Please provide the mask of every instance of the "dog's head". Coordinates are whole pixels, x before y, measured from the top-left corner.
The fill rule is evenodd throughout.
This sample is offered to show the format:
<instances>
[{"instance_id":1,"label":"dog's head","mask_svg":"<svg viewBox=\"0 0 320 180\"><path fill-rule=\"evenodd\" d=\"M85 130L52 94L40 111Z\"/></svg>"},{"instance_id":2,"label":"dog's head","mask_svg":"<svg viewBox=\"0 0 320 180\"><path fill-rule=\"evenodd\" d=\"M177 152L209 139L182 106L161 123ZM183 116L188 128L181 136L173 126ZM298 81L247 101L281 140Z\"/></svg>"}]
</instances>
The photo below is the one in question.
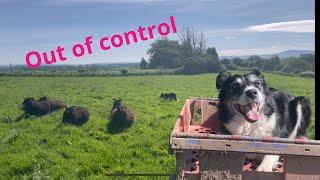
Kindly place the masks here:
<instances>
[{"instance_id":1,"label":"dog's head","mask_svg":"<svg viewBox=\"0 0 320 180\"><path fill-rule=\"evenodd\" d=\"M267 85L263 77L260 72L256 70L250 73L241 75L236 74L234 75L229 72L225 71L221 72L218 76L216 82L216 86L219 91L219 97L221 105L220 108L226 108L225 110L231 115L237 115L241 118L251 123L258 121L260 116L260 112L265 102L266 95L267 91Z\"/></svg>"}]
</instances>

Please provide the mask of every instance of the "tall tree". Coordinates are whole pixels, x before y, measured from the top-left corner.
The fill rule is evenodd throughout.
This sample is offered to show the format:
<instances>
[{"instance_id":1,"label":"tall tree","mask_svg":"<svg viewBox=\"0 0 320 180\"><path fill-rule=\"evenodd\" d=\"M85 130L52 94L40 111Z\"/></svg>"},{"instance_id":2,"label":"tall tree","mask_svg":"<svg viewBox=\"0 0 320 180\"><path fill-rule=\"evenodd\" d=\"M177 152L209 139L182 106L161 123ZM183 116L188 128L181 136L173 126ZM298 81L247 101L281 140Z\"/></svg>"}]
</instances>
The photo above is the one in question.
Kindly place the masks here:
<instances>
[{"instance_id":1,"label":"tall tree","mask_svg":"<svg viewBox=\"0 0 320 180\"><path fill-rule=\"evenodd\" d=\"M144 57L141 58L140 67L142 69L146 69L148 65L148 64Z\"/></svg>"},{"instance_id":2,"label":"tall tree","mask_svg":"<svg viewBox=\"0 0 320 180\"><path fill-rule=\"evenodd\" d=\"M256 55L252 55L248 57L248 66L250 67L254 67L263 68L264 62L264 58L263 60L260 56Z\"/></svg>"},{"instance_id":3,"label":"tall tree","mask_svg":"<svg viewBox=\"0 0 320 180\"><path fill-rule=\"evenodd\" d=\"M206 48L206 44L207 40L205 37L204 33L202 31L199 36L199 44L198 42L199 46L198 50L199 48L198 52L200 55L205 53Z\"/></svg>"},{"instance_id":4,"label":"tall tree","mask_svg":"<svg viewBox=\"0 0 320 180\"><path fill-rule=\"evenodd\" d=\"M157 40L151 44L151 48L147 52L150 56L149 62L150 60L149 67L152 68L162 67L167 68L175 68L180 67L182 66L181 59L181 55L179 42L177 41L170 40L166 38L162 38Z\"/></svg>"},{"instance_id":5,"label":"tall tree","mask_svg":"<svg viewBox=\"0 0 320 180\"><path fill-rule=\"evenodd\" d=\"M274 56L269 59L264 60L264 64L263 69L269 70L270 71L275 70L279 70L281 69L281 65L280 58L278 56Z\"/></svg>"},{"instance_id":6,"label":"tall tree","mask_svg":"<svg viewBox=\"0 0 320 180\"><path fill-rule=\"evenodd\" d=\"M242 64L243 60L241 58L235 57L237 58L233 58L232 61L234 64L240 66Z\"/></svg>"},{"instance_id":7,"label":"tall tree","mask_svg":"<svg viewBox=\"0 0 320 180\"><path fill-rule=\"evenodd\" d=\"M192 57L196 55L203 54L206 47L206 39L204 34L203 33L199 33L195 28L191 27L183 27L179 33L178 36L180 41L182 52L183 57Z\"/></svg>"},{"instance_id":8,"label":"tall tree","mask_svg":"<svg viewBox=\"0 0 320 180\"><path fill-rule=\"evenodd\" d=\"M219 57L217 52L215 48L213 46L212 48L208 48L206 51L207 54L214 57L215 59L219 60Z\"/></svg>"}]
</instances>

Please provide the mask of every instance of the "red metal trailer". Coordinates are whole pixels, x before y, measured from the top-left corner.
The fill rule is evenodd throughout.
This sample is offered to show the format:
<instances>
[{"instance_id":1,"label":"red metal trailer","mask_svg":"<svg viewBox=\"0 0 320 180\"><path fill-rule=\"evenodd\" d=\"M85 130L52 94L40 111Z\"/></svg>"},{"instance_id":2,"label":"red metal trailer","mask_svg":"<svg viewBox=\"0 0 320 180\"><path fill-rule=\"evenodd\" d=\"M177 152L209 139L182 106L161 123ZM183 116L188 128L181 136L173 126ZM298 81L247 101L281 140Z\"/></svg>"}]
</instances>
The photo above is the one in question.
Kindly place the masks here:
<instances>
[{"instance_id":1,"label":"red metal trailer","mask_svg":"<svg viewBox=\"0 0 320 180\"><path fill-rule=\"evenodd\" d=\"M176 168L177 172L176 177L179 179L266 179L277 179L281 180L286 179L291 180L303 179L308 180L315 179L320 180L320 141L304 139L294 139L263 137L255 138L247 136L239 136L222 134L222 127L218 117L217 109L218 99L189 97L186 101L182 109L170 138L170 152L175 154L176 158ZM245 158L248 154L258 154L262 155L269 154L280 155L283 165L278 167L275 172L259 172L254 170L260 162L249 160Z\"/></svg>"}]
</instances>

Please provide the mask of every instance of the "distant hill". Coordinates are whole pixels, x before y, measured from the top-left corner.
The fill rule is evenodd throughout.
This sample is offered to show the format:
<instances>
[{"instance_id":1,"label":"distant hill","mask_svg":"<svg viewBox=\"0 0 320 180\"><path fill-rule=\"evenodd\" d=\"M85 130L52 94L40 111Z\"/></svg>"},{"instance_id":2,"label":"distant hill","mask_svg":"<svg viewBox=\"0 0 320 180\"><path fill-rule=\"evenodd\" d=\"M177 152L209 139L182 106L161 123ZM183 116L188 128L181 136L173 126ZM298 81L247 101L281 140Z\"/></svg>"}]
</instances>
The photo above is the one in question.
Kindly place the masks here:
<instances>
[{"instance_id":1,"label":"distant hill","mask_svg":"<svg viewBox=\"0 0 320 180\"><path fill-rule=\"evenodd\" d=\"M289 51L285 51L278 53L278 56L281 58L293 57L297 57L301 55L302 54L311 54L309 53L313 54L316 52L312 50L287 50Z\"/></svg>"},{"instance_id":2,"label":"distant hill","mask_svg":"<svg viewBox=\"0 0 320 180\"><path fill-rule=\"evenodd\" d=\"M284 51L277 54L273 54L257 55L263 58L269 58L276 55L280 57L281 58L294 57L298 57L302 54L306 54L309 53L313 54L316 52L312 50L286 50L288 51ZM242 59L246 59L251 55L248 55L244 56L221 56L220 59L221 59L225 58L230 59L238 57Z\"/></svg>"}]
</instances>

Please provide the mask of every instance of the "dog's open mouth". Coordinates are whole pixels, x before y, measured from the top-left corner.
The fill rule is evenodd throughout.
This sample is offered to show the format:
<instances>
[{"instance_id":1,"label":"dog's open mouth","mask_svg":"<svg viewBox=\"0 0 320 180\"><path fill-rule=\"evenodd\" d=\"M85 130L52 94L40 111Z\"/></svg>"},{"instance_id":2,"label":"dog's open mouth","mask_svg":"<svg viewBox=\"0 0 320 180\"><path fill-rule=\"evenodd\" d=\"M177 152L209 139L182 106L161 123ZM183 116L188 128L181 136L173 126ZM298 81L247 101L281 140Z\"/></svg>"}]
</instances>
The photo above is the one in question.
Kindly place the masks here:
<instances>
[{"instance_id":1,"label":"dog's open mouth","mask_svg":"<svg viewBox=\"0 0 320 180\"><path fill-rule=\"evenodd\" d=\"M249 103L245 105L235 104L234 107L236 111L237 111L244 117L249 121L252 122L256 122L259 118L259 106L260 104L256 102L252 102L254 103Z\"/></svg>"}]
</instances>

